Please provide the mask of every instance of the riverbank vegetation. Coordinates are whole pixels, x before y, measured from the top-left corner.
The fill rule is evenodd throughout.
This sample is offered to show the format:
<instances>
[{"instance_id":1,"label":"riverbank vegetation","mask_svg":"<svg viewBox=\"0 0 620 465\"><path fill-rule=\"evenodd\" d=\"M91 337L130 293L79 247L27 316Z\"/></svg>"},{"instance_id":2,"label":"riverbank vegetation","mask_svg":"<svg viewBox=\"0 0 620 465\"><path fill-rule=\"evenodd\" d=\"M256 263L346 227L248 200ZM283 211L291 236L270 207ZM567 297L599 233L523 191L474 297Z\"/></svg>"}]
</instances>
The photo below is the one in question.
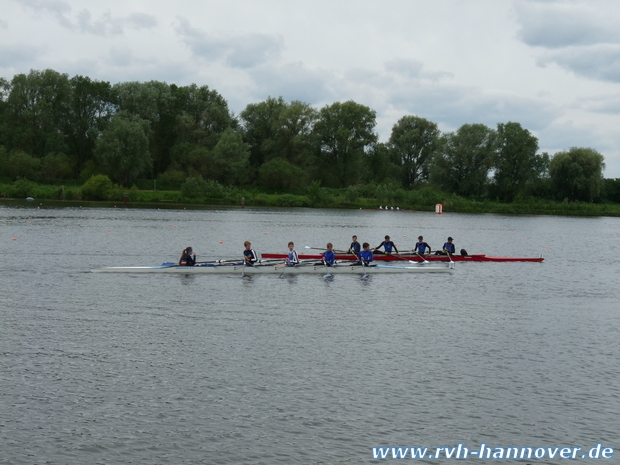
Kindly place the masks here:
<instances>
[{"instance_id":1,"label":"riverbank vegetation","mask_svg":"<svg viewBox=\"0 0 620 465\"><path fill-rule=\"evenodd\" d=\"M596 215L620 215L620 179L603 179L604 157L593 148L572 147L553 155L539 152L538 139L518 122L499 122L494 129L481 124L465 124L453 132L441 133L436 123L416 115L405 115L395 123L388 141L378 141L375 111L354 101L338 102L317 109L304 102L271 98L249 105L238 115L232 114L225 99L215 90L193 84L183 87L156 81L112 84L82 76L71 77L49 69L16 75L10 80L0 78L0 194L4 197L67 200L113 201L299 207L372 208L384 207L431 211L440 202L446 211Z\"/></svg>"}]
</instances>

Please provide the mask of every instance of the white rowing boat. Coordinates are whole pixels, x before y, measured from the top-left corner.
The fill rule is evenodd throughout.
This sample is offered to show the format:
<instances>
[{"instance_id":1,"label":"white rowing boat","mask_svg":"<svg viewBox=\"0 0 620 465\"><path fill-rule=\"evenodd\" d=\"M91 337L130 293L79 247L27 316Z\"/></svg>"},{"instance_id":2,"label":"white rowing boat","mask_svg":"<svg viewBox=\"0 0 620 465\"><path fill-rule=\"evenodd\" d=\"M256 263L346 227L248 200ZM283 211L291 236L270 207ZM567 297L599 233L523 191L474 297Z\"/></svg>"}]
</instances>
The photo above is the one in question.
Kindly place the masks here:
<instances>
[{"instance_id":1,"label":"white rowing boat","mask_svg":"<svg viewBox=\"0 0 620 465\"><path fill-rule=\"evenodd\" d=\"M271 265L244 266L240 265L205 265L187 266L171 265L153 266L107 267L89 270L93 272L122 273L181 273L192 274L196 273L203 274L242 274L246 275L263 274L282 274L286 275L299 274L372 274L395 273L449 273L453 271L453 266L447 267L417 265L405 266L371 265L373 266L345 265L338 264L329 268L322 265L304 265L292 267L286 267Z\"/></svg>"}]
</instances>

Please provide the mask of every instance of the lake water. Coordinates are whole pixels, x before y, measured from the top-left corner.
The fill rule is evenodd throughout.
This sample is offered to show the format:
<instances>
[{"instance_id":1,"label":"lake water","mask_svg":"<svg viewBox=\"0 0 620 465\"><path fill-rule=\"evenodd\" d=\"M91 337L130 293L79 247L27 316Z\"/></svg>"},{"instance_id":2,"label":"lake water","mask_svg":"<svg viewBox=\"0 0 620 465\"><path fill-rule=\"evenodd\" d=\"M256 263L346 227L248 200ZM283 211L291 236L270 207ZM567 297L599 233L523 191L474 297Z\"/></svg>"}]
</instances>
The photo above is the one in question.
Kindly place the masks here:
<instances>
[{"instance_id":1,"label":"lake water","mask_svg":"<svg viewBox=\"0 0 620 465\"><path fill-rule=\"evenodd\" d=\"M619 447L620 423L620 266L620 219L381 211L346 211L311 209L206 209L186 210L62 207L6 202L0 204L0 428L0 464L293 464L382 463L372 460L372 447L402 446L441 447L535 447ZM435 249L452 236L458 250L504 256L545 256L544 263L457 263L454 274L377 275L362 279L356 275L253 276L93 274L88 269L106 266L154 265L177 260L183 248L192 245L200 260L241 257L244 240L250 240L257 252L284 252L292 239L300 252L332 241L337 249L347 248L352 234L376 247L388 233L401 249L411 249L419 234ZM618 463L619 451L613 460L577 460L582 463ZM419 463L453 463L445 459L424 459ZM556 458L534 462L555 464L567 462ZM485 463L515 463L511 460L490 460Z\"/></svg>"}]
</instances>

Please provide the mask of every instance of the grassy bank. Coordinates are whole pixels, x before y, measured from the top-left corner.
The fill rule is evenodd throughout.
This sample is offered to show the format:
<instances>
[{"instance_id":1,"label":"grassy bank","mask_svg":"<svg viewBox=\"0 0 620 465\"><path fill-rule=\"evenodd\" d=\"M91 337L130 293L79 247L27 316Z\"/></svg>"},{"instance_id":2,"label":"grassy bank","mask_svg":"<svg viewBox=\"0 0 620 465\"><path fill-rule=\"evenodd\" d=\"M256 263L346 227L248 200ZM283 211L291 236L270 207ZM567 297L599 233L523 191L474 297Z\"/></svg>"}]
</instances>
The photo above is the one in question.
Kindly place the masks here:
<instances>
[{"instance_id":1,"label":"grassy bank","mask_svg":"<svg viewBox=\"0 0 620 465\"><path fill-rule=\"evenodd\" d=\"M23 199L31 197L39 201L65 202L69 204L88 202L89 206L114 204L120 206L125 204L125 193L128 205L159 206L174 207L215 205L219 206L276 207L297 207L355 209L378 209L379 205L397 208L404 210L434 211L436 204L442 204L444 212L561 215L582 216L620 216L620 204L604 203L556 202L544 199L528 198L509 203L495 201L466 199L455 195L446 194L429 187L413 191L405 191L398 189L394 192L386 192L380 199L375 196L366 196L363 188L334 189L320 188L308 189L306 193L271 193L253 189L220 186L200 195L184 195L182 191L174 190L141 190L135 187L127 190L115 186L104 190L93 198L91 193L87 196L81 185L42 185L27 181L18 181L11 184L0 184L0 199Z\"/></svg>"}]
</instances>

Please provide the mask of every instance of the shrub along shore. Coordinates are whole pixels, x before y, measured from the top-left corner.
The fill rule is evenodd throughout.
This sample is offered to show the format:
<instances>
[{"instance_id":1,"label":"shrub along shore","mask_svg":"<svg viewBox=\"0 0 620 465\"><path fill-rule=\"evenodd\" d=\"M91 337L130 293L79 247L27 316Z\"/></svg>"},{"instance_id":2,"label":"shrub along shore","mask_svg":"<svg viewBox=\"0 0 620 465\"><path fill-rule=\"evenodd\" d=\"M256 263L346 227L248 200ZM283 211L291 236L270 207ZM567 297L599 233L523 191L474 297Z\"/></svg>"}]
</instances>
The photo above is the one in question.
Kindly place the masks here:
<instances>
[{"instance_id":1,"label":"shrub along shore","mask_svg":"<svg viewBox=\"0 0 620 465\"><path fill-rule=\"evenodd\" d=\"M88 202L88 206L117 206L181 208L214 206L335 208L340 209L392 209L420 211L434 211L436 204L441 204L444 212L556 215L573 216L620 216L620 203L559 202L531 197L527 198L518 198L509 203L485 199L477 200L444 193L430 186L410 191L380 185L362 186L338 189L324 188L315 183L301 192L278 193L256 188L245 189L240 187L224 186L212 181L188 180L181 190L166 190L142 189L136 186L126 189L113 184L106 176L95 176L82 185L44 185L25 180L19 180L13 183L0 184L0 206L3 200L22 200L30 197L39 202L52 201L54 205L73 205Z\"/></svg>"}]
</instances>

